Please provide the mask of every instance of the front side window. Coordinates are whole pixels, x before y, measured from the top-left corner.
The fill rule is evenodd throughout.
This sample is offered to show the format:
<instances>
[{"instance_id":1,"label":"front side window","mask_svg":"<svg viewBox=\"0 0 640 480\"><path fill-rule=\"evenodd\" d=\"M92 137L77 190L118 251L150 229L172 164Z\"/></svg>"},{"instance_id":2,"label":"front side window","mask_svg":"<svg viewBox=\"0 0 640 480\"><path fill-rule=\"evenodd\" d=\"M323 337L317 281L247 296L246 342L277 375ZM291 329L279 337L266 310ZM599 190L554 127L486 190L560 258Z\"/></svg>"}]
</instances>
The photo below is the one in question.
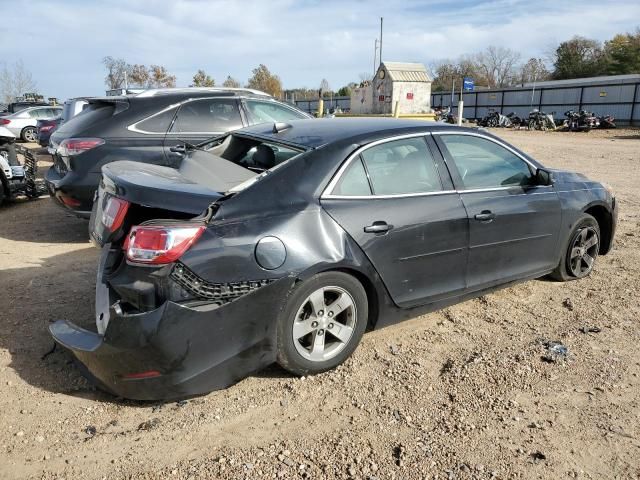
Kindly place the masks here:
<instances>
[{"instance_id":1,"label":"front side window","mask_svg":"<svg viewBox=\"0 0 640 480\"><path fill-rule=\"evenodd\" d=\"M239 111L238 102L234 99L204 99L188 102L183 104L177 114L177 117L171 129L171 133L212 133L229 131L242 127L242 122Z\"/></svg>"},{"instance_id":2,"label":"front side window","mask_svg":"<svg viewBox=\"0 0 640 480\"><path fill-rule=\"evenodd\" d=\"M250 119L250 123L253 124L279 122L285 122L298 119L308 118L300 112L274 102L259 101L253 100L246 100L246 104Z\"/></svg>"},{"instance_id":3,"label":"front side window","mask_svg":"<svg viewBox=\"0 0 640 480\"><path fill-rule=\"evenodd\" d=\"M484 138L466 135L441 135L440 137L450 154L460 174L465 189L475 189L517 186L523 186L531 184L533 176L530 168L526 162L509 150L494 142Z\"/></svg>"}]
</instances>

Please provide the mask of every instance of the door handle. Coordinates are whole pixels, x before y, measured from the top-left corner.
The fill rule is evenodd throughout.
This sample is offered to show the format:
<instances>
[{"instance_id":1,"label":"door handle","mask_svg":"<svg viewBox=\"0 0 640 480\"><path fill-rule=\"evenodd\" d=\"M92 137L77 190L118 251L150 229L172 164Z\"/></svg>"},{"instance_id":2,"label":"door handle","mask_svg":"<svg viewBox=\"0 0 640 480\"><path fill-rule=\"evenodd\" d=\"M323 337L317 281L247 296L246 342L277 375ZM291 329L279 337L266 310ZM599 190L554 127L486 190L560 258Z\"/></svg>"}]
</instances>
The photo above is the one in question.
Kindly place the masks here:
<instances>
[{"instance_id":1,"label":"door handle","mask_svg":"<svg viewBox=\"0 0 640 480\"><path fill-rule=\"evenodd\" d=\"M186 152L186 146L182 145L177 145L169 148L170 152L175 153L180 155L184 155Z\"/></svg>"},{"instance_id":2,"label":"door handle","mask_svg":"<svg viewBox=\"0 0 640 480\"><path fill-rule=\"evenodd\" d=\"M385 233L392 229L393 227L394 226L388 224L384 221L375 221L372 225L364 227L364 232L369 233Z\"/></svg>"},{"instance_id":3,"label":"door handle","mask_svg":"<svg viewBox=\"0 0 640 480\"><path fill-rule=\"evenodd\" d=\"M490 222L496 218L496 214L495 214L488 210L484 210L479 214L477 214L473 217L477 220L483 222Z\"/></svg>"}]
</instances>

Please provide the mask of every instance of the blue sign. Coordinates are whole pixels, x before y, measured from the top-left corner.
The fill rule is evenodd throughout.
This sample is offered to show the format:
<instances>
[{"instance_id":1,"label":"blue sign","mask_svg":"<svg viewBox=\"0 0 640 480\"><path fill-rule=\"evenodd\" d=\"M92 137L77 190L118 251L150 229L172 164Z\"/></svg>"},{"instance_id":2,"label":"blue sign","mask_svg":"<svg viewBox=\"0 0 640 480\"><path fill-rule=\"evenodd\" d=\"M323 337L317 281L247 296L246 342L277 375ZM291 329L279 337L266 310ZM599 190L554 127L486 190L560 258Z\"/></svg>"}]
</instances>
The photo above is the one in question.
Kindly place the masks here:
<instances>
[{"instance_id":1,"label":"blue sign","mask_svg":"<svg viewBox=\"0 0 640 480\"><path fill-rule=\"evenodd\" d=\"M466 91L473 91L474 89L474 81L472 78L466 77L463 80L463 90Z\"/></svg>"}]
</instances>

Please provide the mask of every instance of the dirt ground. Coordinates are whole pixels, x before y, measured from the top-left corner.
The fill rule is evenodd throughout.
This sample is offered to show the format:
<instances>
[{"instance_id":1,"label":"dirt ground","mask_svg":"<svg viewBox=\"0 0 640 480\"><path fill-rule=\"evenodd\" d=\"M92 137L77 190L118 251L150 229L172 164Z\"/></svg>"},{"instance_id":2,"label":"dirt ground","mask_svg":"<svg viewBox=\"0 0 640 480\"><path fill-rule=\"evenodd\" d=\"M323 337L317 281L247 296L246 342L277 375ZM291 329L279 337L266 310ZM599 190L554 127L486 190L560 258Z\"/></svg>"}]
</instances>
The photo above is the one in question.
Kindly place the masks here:
<instances>
[{"instance_id":1,"label":"dirt ground","mask_svg":"<svg viewBox=\"0 0 640 480\"><path fill-rule=\"evenodd\" d=\"M64 318L81 323L92 322L97 250L87 241L87 222L70 217L47 198L18 202L0 209L0 478L85 479L140 478L151 479L356 478L360 479L485 478L640 478L640 274L640 130L583 133L497 132L549 166L575 170L613 186L621 207L615 248L608 256L599 258L594 273L585 280L561 284L542 279L529 282L366 335L353 357L337 370L314 377L297 379L274 366L228 389L186 401L161 404L118 400L90 387L64 351L54 350L46 324ZM568 357L552 362L543 361L547 341L559 341L568 347Z\"/></svg>"}]
</instances>

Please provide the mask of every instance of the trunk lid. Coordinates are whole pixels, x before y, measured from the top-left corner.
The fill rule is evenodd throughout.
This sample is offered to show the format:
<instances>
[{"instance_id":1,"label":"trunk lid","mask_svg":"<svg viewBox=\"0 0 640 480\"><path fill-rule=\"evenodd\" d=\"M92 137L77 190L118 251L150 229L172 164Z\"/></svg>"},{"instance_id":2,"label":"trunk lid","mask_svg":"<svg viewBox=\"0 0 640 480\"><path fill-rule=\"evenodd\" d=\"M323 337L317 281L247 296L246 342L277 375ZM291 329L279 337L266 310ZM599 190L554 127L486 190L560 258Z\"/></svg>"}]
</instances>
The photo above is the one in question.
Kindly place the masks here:
<instances>
[{"instance_id":1,"label":"trunk lid","mask_svg":"<svg viewBox=\"0 0 640 480\"><path fill-rule=\"evenodd\" d=\"M131 226L155 218L178 219L192 218L203 212L209 205L223 195L204 185L192 181L173 168L128 161L120 161L105 165L102 169L103 176L94 203L89 226L91 240L99 246L112 242L120 242ZM114 229L105 225L105 211L112 197L129 202L123 221Z\"/></svg>"}]
</instances>

